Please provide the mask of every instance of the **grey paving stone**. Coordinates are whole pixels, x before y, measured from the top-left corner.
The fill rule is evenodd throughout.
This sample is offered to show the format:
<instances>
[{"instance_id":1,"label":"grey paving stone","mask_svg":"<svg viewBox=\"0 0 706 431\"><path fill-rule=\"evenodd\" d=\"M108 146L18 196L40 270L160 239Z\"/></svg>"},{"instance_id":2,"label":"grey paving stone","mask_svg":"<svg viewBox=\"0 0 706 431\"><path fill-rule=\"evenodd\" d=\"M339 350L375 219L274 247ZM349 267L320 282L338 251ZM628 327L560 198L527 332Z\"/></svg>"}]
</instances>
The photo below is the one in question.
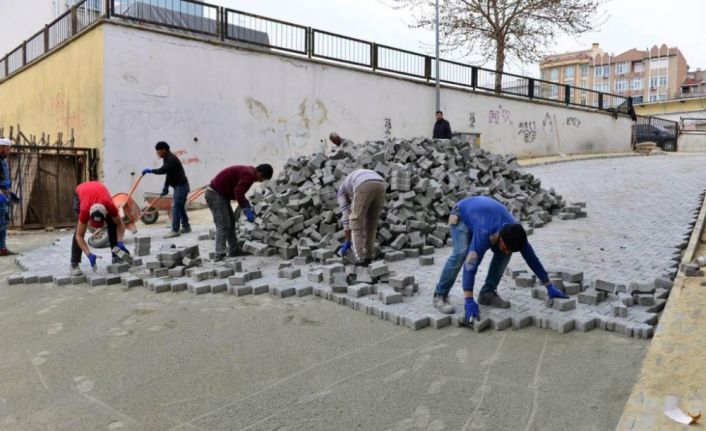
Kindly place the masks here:
<instances>
[{"instance_id":1,"label":"grey paving stone","mask_svg":"<svg viewBox=\"0 0 706 431\"><path fill-rule=\"evenodd\" d=\"M269 292L270 288L269 284L263 283L257 283L252 285L252 291L253 295L257 295L262 294Z\"/></svg>"}]
</instances>

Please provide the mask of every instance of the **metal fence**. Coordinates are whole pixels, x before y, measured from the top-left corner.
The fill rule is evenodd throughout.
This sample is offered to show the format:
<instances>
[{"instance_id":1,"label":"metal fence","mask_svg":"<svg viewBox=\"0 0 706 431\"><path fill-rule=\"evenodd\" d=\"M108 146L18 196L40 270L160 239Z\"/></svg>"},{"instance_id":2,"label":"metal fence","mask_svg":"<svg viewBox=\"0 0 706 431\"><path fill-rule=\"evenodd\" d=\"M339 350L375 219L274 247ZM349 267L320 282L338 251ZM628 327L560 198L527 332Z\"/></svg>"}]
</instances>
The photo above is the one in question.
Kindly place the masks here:
<instances>
[{"instance_id":1,"label":"metal fence","mask_svg":"<svg viewBox=\"0 0 706 431\"><path fill-rule=\"evenodd\" d=\"M685 132L706 132L706 118L685 118L681 117L680 120L680 129Z\"/></svg>"},{"instance_id":2,"label":"metal fence","mask_svg":"<svg viewBox=\"0 0 706 431\"><path fill-rule=\"evenodd\" d=\"M396 48L241 11L221 7L194 0L83 0L20 46L0 60L0 78L7 76L40 57L101 18L151 24L179 31L201 34L227 40L324 60L348 64L388 73L430 81L436 79L436 60L432 56ZM493 93L627 114L632 111L632 98L557 83L493 70L452 61L439 59L439 82Z\"/></svg>"}]
</instances>

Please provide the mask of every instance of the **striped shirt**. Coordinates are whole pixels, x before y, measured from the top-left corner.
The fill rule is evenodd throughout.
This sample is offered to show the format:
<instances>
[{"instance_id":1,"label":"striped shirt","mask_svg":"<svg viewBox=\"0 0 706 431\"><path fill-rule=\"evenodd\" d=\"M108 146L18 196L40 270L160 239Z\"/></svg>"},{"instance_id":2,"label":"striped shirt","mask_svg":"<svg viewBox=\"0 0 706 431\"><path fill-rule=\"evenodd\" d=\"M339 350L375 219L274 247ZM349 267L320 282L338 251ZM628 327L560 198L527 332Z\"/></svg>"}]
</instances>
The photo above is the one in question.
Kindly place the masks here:
<instances>
[{"instance_id":1,"label":"striped shirt","mask_svg":"<svg viewBox=\"0 0 706 431\"><path fill-rule=\"evenodd\" d=\"M342 214L342 222L345 229L348 229L349 224L350 208L356 188L366 181L384 181L382 177L375 171L364 169L357 169L350 173L343 181L340 185L337 192L337 201Z\"/></svg>"}]
</instances>

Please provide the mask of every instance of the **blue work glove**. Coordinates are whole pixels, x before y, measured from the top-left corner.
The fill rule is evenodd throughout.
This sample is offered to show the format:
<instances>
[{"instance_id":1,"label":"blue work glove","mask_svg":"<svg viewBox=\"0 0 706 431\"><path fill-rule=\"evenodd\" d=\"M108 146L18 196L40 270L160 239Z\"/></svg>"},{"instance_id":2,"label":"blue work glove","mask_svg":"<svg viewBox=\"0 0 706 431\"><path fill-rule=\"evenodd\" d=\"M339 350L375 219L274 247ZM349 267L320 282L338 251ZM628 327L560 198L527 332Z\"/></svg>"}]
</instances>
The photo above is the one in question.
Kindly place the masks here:
<instances>
[{"instance_id":1,"label":"blue work glove","mask_svg":"<svg viewBox=\"0 0 706 431\"><path fill-rule=\"evenodd\" d=\"M547 288L547 292L550 298L554 299L555 298L568 298L568 296L554 285L555 284L551 283L545 288Z\"/></svg>"},{"instance_id":2,"label":"blue work glove","mask_svg":"<svg viewBox=\"0 0 706 431\"><path fill-rule=\"evenodd\" d=\"M467 324L471 324L473 319L480 320L479 313L479 308L473 297L466 297L465 300L465 315L464 322Z\"/></svg>"},{"instance_id":3,"label":"blue work glove","mask_svg":"<svg viewBox=\"0 0 706 431\"><path fill-rule=\"evenodd\" d=\"M161 191L160 197L166 196L168 193L169 192L168 187L164 187L166 188L163 188L162 193Z\"/></svg>"},{"instance_id":4,"label":"blue work glove","mask_svg":"<svg viewBox=\"0 0 706 431\"><path fill-rule=\"evenodd\" d=\"M95 269L96 267L97 256L94 254L92 253L88 255L88 259L91 265L91 267Z\"/></svg>"},{"instance_id":5,"label":"blue work glove","mask_svg":"<svg viewBox=\"0 0 706 431\"><path fill-rule=\"evenodd\" d=\"M9 201L7 197L4 193L0 192L0 204L7 204Z\"/></svg>"},{"instance_id":6,"label":"blue work glove","mask_svg":"<svg viewBox=\"0 0 706 431\"><path fill-rule=\"evenodd\" d=\"M9 179L7 179L0 182L0 189L4 189L6 190L10 188L11 187L11 183Z\"/></svg>"},{"instance_id":7,"label":"blue work glove","mask_svg":"<svg viewBox=\"0 0 706 431\"><path fill-rule=\"evenodd\" d=\"M146 168L142 170L142 175L150 174L152 173L152 169L148 168Z\"/></svg>"},{"instance_id":8,"label":"blue work glove","mask_svg":"<svg viewBox=\"0 0 706 431\"><path fill-rule=\"evenodd\" d=\"M243 208L243 212L249 222L254 222L255 218L255 214L251 207L245 207L247 208Z\"/></svg>"},{"instance_id":9,"label":"blue work glove","mask_svg":"<svg viewBox=\"0 0 706 431\"><path fill-rule=\"evenodd\" d=\"M342 256L346 255L350 249L352 244L350 240L346 240L342 245L339 250L339 255Z\"/></svg>"},{"instance_id":10,"label":"blue work glove","mask_svg":"<svg viewBox=\"0 0 706 431\"><path fill-rule=\"evenodd\" d=\"M20 202L20 198L14 193L13 192L9 192L10 201L13 203L18 203Z\"/></svg>"},{"instance_id":11,"label":"blue work glove","mask_svg":"<svg viewBox=\"0 0 706 431\"><path fill-rule=\"evenodd\" d=\"M118 241L116 245L119 249L129 254L129 253L128 249L127 249L122 241Z\"/></svg>"}]
</instances>

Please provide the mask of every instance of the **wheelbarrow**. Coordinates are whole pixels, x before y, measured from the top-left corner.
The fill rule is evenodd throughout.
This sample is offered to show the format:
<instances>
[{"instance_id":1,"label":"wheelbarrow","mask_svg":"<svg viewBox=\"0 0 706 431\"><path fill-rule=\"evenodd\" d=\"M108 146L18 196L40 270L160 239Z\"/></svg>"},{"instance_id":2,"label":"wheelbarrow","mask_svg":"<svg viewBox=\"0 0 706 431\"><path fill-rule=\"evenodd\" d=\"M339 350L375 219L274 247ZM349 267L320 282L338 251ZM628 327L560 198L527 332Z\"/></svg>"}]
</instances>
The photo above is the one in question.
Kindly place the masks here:
<instances>
[{"instance_id":1,"label":"wheelbarrow","mask_svg":"<svg viewBox=\"0 0 706 431\"><path fill-rule=\"evenodd\" d=\"M145 192L143 197L147 205L142 211L140 218L143 223L148 225L153 224L159 219L159 211L167 211L168 216L171 220L171 209L173 202L172 196L167 195L161 196L157 193ZM203 186L194 190L187 196L186 205L188 205L203 195L206 190L206 186Z\"/></svg>"}]
</instances>

